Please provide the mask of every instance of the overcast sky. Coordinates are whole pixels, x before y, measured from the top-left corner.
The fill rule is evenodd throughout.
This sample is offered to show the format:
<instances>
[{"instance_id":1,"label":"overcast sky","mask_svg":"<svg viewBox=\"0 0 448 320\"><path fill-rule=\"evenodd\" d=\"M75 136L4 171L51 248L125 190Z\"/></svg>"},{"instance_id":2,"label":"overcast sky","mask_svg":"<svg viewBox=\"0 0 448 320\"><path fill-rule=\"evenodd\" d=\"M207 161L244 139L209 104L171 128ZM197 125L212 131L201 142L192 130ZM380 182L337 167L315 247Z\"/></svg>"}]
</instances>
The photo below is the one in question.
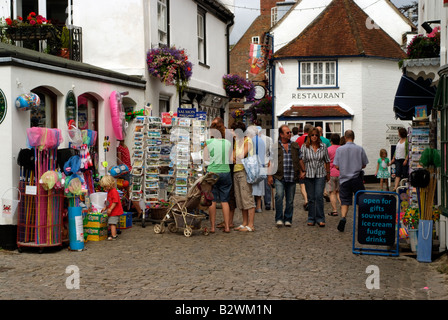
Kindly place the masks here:
<instances>
[{"instance_id":1,"label":"overcast sky","mask_svg":"<svg viewBox=\"0 0 448 320\"><path fill-rule=\"evenodd\" d=\"M237 42L253 21L259 14L259 6L260 0L235 0L235 22L230 38L230 43L234 44ZM410 4L415 0L390 0L398 7L408 4Z\"/></svg>"}]
</instances>

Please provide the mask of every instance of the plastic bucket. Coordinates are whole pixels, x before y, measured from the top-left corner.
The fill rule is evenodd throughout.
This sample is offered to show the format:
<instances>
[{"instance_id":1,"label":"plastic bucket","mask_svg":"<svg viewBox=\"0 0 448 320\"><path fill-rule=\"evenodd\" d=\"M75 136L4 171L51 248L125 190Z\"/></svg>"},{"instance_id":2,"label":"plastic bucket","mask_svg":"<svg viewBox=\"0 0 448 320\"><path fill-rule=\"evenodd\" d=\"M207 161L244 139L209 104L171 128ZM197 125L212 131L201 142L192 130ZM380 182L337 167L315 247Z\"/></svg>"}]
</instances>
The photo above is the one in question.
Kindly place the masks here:
<instances>
[{"instance_id":1,"label":"plastic bucket","mask_svg":"<svg viewBox=\"0 0 448 320\"><path fill-rule=\"evenodd\" d=\"M84 233L83 226L82 207L68 207L69 229L69 234L70 248L71 250L80 251L84 249Z\"/></svg>"}]
</instances>

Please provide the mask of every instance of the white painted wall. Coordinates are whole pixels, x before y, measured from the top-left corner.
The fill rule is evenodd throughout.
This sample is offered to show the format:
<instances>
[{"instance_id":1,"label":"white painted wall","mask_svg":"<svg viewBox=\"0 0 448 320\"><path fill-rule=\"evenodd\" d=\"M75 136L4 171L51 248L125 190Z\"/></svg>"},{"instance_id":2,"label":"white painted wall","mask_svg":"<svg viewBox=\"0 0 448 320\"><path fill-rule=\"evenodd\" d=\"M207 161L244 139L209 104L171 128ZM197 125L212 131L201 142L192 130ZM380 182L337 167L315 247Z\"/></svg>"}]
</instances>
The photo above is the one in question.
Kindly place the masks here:
<instances>
[{"instance_id":1,"label":"white painted wall","mask_svg":"<svg viewBox=\"0 0 448 320\"><path fill-rule=\"evenodd\" d=\"M388 132L388 125L393 124L398 124L407 127L411 124L406 121L397 120L393 111L393 104L398 84L402 75L401 71L398 67L396 61L369 59L362 60L362 103L363 115L361 127L363 134L360 141L365 149L370 162L366 170L366 174L374 174L379 156L379 151L383 148L387 150L389 159L392 159L391 149L391 145L387 139L388 135L399 136L397 131Z\"/></svg>"},{"instance_id":2,"label":"white painted wall","mask_svg":"<svg viewBox=\"0 0 448 320\"><path fill-rule=\"evenodd\" d=\"M98 1L79 0L74 1L73 16L73 25L82 27L83 39L83 62L95 65L104 68L132 75L143 75L145 66L145 45L144 18L147 17L142 0L128 0L124 1L116 0Z\"/></svg>"},{"instance_id":3,"label":"white painted wall","mask_svg":"<svg viewBox=\"0 0 448 320\"><path fill-rule=\"evenodd\" d=\"M157 0L97 0L93 2L88 0L80 0L75 2L74 11L74 25L83 27L83 54L84 62L127 74L144 76L148 81L145 102L153 105L154 111L158 113L158 103L160 94L171 96L171 109L174 110L179 105L175 87L166 87L158 80L153 78L147 73L146 56L149 49L158 46L157 11ZM188 86L222 95L226 95L222 86L222 76L227 72L227 51L226 24L208 12L206 16L207 67L200 66L198 61L197 34L197 4L192 0L185 0L181 2L171 1L170 8L170 45L185 49L189 59L193 64L193 74ZM233 10L234 0L226 0L229 9Z\"/></svg>"},{"instance_id":4,"label":"white painted wall","mask_svg":"<svg viewBox=\"0 0 448 320\"><path fill-rule=\"evenodd\" d=\"M26 130L30 124L30 111L18 111L15 106L15 99L20 95L29 92L39 86L44 86L53 91L57 96L57 116L58 128L62 131L64 140L60 148L67 147L69 142L67 137L65 113L65 101L67 92L73 89L76 96L86 93L91 93L98 98L98 121L99 125L97 142L100 162L107 160L110 165L116 164L116 148L115 137L111 123L109 103L109 96L112 91L117 90L121 92L129 91L128 97L132 99L139 105L144 105L144 90L116 84L92 80L88 80L76 77L51 73L26 68L5 66L0 69L1 88L7 97L7 111L6 118L0 126L0 141L2 141L2 154L0 158L0 166L5 169L0 171L0 179L2 183L0 187L0 195L10 188L19 186L19 168L17 164L17 156L21 148L28 148ZM106 135L111 137L110 151L105 154L102 147L103 140ZM3 218L0 214L0 225L4 224Z\"/></svg>"}]
</instances>

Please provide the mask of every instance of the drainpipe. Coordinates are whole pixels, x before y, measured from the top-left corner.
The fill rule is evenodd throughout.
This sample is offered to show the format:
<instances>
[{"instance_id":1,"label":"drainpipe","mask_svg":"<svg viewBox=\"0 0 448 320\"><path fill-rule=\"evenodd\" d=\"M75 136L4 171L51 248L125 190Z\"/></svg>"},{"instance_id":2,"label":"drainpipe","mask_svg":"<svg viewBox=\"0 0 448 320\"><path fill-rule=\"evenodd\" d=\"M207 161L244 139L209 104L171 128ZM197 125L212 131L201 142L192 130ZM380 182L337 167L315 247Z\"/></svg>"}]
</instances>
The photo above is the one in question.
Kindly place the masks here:
<instances>
[{"instance_id":1,"label":"drainpipe","mask_svg":"<svg viewBox=\"0 0 448 320\"><path fill-rule=\"evenodd\" d=\"M272 108L271 112L272 120L272 129L275 129L275 72L276 72L274 63L274 58L271 58L269 62L270 69L269 78L270 96L271 94ZM271 45L272 49L272 54L273 56L274 41L274 37L269 33L266 34L267 37L272 39Z\"/></svg>"},{"instance_id":2,"label":"drainpipe","mask_svg":"<svg viewBox=\"0 0 448 320\"><path fill-rule=\"evenodd\" d=\"M230 29L234 24L234 19L232 18L231 20L227 22L226 32L227 44L227 74L231 73L230 72Z\"/></svg>"}]
</instances>

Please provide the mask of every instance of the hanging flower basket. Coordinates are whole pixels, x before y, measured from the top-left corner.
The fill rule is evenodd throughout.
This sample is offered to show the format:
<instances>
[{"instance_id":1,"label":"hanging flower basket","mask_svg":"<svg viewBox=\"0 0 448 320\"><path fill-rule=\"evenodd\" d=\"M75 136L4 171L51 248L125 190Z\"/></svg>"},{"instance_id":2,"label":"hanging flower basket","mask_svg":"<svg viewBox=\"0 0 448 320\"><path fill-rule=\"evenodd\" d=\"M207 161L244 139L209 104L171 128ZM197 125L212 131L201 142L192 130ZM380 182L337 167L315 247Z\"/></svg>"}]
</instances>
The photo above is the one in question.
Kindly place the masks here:
<instances>
[{"instance_id":1,"label":"hanging flower basket","mask_svg":"<svg viewBox=\"0 0 448 320\"><path fill-rule=\"evenodd\" d=\"M166 85L175 85L179 94L181 94L188 85L188 83L192 75L192 63L188 61L188 57L183 49L177 49L174 47L163 47L150 50L147 55L147 62L149 74L157 78Z\"/></svg>"},{"instance_id":2,"label":"hanging flower basket","mask_svg":"<svg viewBox=\"0 0 448 320\"><path fill-rule=\"evenodd\" d=\"M254 84L250 81L246 80L238 75L234 74L228 74L223 76L223 86L225 90L228 97L233 98L240 99L244 97L246 98L246 101L254 101L255 91Z\"/></svg>"},{"instance_id":3,"label":"hanging flower basket","mask_svg":"<svg viewBox=\"0 0 448 320\"><path fill-rule=\"evenodd\" d=\"M407 48L407 55L409 59L415 59L430 58L439 57L440 53L440 27L435 27L433 31L426 36L420 34L414 37L410 43Z\"/></svg>"},{"instance_id":4,"label":"hanging flower basket","mask_svg":"<svg viewBox=\"0 0 448 320\"><path fill-rule=\"evenodd\" d=\"M231 114L232 118L236 120L234 121L243 121L245 115L245 111L242 109L238 109L234 110Z\"/></svg>"},{"instance_id":5,"label":"hanging flower basket","mask_svg":"<svg viewBox=\"0 0 448 320\"><path fill-rule=\"evenodd\" d=\"M251 122L254 122L261 115L272 115L272 98L269 96L265 97L265 98L255 101L252 105L247 111L248 116L249 115Z\"/></svg>"}]
</instances>

